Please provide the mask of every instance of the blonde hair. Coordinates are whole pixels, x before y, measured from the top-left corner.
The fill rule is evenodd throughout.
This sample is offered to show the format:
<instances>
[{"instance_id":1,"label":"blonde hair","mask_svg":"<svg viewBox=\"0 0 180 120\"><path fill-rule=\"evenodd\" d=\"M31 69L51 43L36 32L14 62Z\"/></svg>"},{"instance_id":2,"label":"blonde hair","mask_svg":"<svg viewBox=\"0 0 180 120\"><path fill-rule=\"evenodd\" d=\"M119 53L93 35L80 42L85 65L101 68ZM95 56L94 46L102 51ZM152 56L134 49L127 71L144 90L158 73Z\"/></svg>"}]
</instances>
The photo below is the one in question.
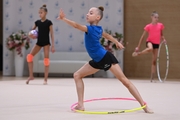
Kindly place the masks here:
<instances>
[{"instance_id":1,"label":"blonde hair","mask_svg":"<svg viewBox=\"0 0 180 120\"><path fill-rule=\"evenodd\" d=\"M159 14L155 11L154 10L151 14L151 16L154 16L156 13L157 15Z\"/></svg>"}]
</instances>

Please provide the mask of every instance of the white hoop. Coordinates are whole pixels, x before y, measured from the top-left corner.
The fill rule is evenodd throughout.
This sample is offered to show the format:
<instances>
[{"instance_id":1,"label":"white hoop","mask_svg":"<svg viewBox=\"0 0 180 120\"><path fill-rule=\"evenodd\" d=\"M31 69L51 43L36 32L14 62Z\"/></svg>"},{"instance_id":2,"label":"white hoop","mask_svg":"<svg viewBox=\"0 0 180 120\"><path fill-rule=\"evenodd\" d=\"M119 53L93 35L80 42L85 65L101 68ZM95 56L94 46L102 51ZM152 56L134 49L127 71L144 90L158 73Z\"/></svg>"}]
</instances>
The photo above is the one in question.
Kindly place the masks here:
<instances>
[{"instance_id":1,"label":"white hoop","mask_svg":"<svg viewBox=\"0 0 180 120\"><path fill-rule=\"evenodd\" d=\"M161 43L159 47L157 59L157 72L158 78L160 82L165 82L168 74L169 66L169 55L167 43L165 41L161 42ZM164 43L166 51L166 61L167 59L166 66L166 71L164 79L161 79L159 67L159 60L161 47Z\"/></svg>"}]
</instances>

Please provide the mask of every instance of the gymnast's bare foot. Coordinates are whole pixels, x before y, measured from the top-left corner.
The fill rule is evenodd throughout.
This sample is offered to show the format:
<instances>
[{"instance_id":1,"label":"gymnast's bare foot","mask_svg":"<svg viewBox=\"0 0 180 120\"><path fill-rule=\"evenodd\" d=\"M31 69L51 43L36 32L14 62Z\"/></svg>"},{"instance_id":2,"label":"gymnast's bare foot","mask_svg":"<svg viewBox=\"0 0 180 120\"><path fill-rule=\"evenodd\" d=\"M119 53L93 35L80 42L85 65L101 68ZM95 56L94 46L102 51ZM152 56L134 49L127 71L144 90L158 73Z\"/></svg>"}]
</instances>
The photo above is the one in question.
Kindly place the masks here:
<instances>
[{"instance_id":1,"label":"gymnast's bare foot","mask_svg":"<svg viewBox=\"0 0 180 120\"><path fill-rule=\"evenodd\" d=\"M151 75L150 81L153 82L154 76L154 74L152 72Z\"/></svg>"},{"instance_id":2,"label":"gymnast's bare foot","mask_svg":"<svg viewBox=\"0 0 180 120\"><path fill-rule=\"evenodd\" d=\"M140 54L137 52L133 52L132 55L134 57L138 56Z\"/></svg>"},{"instance_id":3,"label":"gymnast's bare foot","mask_svg":"<svg viewBox=\"0 0 180 120\"><path fill-rule=\"evenodd\" d=\"M29 77L26 82L26 84L29 84L29 81L34 80L34 77Z\"/></svg>"},{"instance_id":4,"label":"gymnast's bare foot","mask_svg":"<svg viewBox=\"0 0 180 120\"><path fill-rule=\"evenodd\" d=\"M152 82L156 83L156 80L154 80L154 73L151 74L150 82Z\"/></svg>"},{"instance_id":5,"label":"gymnast's bare foot","mask_svg":"<svg viewBox=\"0 0 180 120\"><path fill-rule=\"evenodd\" d=\"M44 81L43 85L47 85L47 80L44 80Z\"/></svg>"},{"instance_id":6,"label":"gymnast's bare foot","mask_svg":"<svg viewBox=\"0 0 180 120\"><path fill-rule=\"evenodd\" d=\"M145 113L153 114L154 112L150 109L149 108L147 105L143 110L145 111Z\"/></svg>"},{"instance_id":7,"label":"gymnast's bare foot","mask_svg":"<svg viewBox=\"0 0 180 120\"><path fill-rule=\"evenodd\" d=\"M73 109L78 110L84 111L85 110L84 106L77 105L77 106Z\"/></svg>"}]
</instances>

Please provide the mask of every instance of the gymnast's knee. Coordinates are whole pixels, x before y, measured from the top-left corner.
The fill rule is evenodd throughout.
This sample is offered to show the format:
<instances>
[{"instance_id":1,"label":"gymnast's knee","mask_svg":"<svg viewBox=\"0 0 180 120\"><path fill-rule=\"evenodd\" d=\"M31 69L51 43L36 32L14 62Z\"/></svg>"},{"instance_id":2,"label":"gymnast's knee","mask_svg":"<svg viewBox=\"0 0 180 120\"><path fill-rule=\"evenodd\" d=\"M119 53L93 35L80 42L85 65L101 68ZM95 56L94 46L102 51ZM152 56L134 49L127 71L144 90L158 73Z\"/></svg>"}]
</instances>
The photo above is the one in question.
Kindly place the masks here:
<instances>
[{"instance_id":1,"label":"gymnast's knee","mask_svg":"<svg viewBox=\"0 0 180 120\"><path fill-rule=\"evenodd\" d=\"M49 58L44 58L44 66L47 66L45 67L49 66L50 62Z\"/></svg>"},{"instance_id":2,"label":"gymnast's knee","mask_svg":"<svg viewBox=\"0 0 180 120\"><path fill-rule=\"evenodd\" d=\"M82 76L77 72L76 71L73 75L74 79L77 80L82 79Z\"/></svg>"},{"instance_id":3,"label":"gymnast's knee","mask_svg":"<svg viewBox=\"0 0 180 120\"><path fill-rule=\"evenodd\" d=\"M153 60L152 63L152 65L156 66L156 62L157 64L156 60Z\"/></svg>"},{"instance_id":4,"label":"gymnast's knee","mask_svg":"<svg viewBox=\"0 0 180 120\"><path fill-rule=\"evenodd\" d=\"M35 57L31 54L28 54L26 58L28 63L31 62L33 62L33 57Z\"/></svg>"},{"instance_id":5,"label":"gymnast's knee","mask_svg":"<svg viewBox=\"0 0 180 120\"><path fill-rule=\"evenodd\" d=\"M152 52L153 50L153 48L148 48L148 52Z\"/></svg>"}]
</instances>

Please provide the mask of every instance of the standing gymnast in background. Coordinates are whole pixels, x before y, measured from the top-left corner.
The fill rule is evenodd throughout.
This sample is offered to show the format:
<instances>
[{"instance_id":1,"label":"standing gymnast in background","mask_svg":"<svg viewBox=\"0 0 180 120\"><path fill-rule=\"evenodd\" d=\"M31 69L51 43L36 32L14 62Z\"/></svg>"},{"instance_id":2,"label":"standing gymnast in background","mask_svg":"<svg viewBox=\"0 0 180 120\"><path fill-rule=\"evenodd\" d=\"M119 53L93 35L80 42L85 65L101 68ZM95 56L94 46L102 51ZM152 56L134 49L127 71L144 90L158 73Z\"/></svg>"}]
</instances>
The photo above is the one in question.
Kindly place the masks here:
<instances>
[{"instance_id":1,"label":"standing gymnast in background","mask_svg":"<svg viewBox=\"0 0 180 120\"><path fill-rule=\"evenodd\" d=\"M46 18L47 13L48 11L46 7L46 5L42 5L44 6L40 7L39 12L40 20L37 20L34 25L33 30L35 30L37 26L38 28L38 36L36 45L35 45L30 53L30 54L27 55L27 59L29 70L29 77L27 81L26 80L26 84L29 84L29 81L34 79L33 72L33 57L39 52L42 47L44 48L44 64L45 68L44 77L44 85L48 84L47 83L47 81L49 70L49 55L50 47L49 32L51 37L52 43L51 52L53 53L55 52L54 43L54 42L53 25L51 21ZM34 34L30 34L30 37L33 39L35 39L35 36L32 35Z\"/></svg>"},{"instance_id":2,"label":"standing gymnast in background","mask_svg":"<svg viewBox=\"0 0 180 120\"><path fill-rule=\"evenodd\" d=\"M84 84L82 78L84 78L84 77L95 73L101 69L106 70L104 71L110 70L124 85L140 104L142 106L144 106L144 102L135 86L129 81L123 73L119 65L117 60L112 53L109 52L105 50L102 46L99 41L101 37L104 37L109 40L115 43L118 48L122 49L125 47L110 35L104 32L101 26L98 26L98 24L103 17L103 12L104 8L102 7L92 7L87 14L87 18L86 16L87 22L91 25L81 25L77 23L66 18L64 12L60 9L60 14L58 18L59 19L65 22L71 26L75 28L84 32L85 32L84 41L85 39L85 46L88 53L92 60L87 63L74 73L74 80L75 80L78 97L78 104L75 108L75 109L80 110L84 110L84 102L83 104L84 96ZM143 110L147 113L154 113L149 109L147 105Z\"/></svg>"},{"instance_id":3,"label":"standing gymnast in background","mask_svg":"<svg viewBox=\"0 0 180 120\"><path fill-rule=\"evenodd\" d=\"M157 12L155 10L153 13L152 11L151 17L152 21L149 25L148 23L144 28L144 31L141 37L138 45L135 49L135 53L134 51L132 55L134 57L141 55L146 54L151 52L152 54L152 59L151 76L151 82L153 81L155 72L156 72L156 65L157 55L159 47L159 46L161 39L165 41L163 42L167 42L165 40L165 36L164 38L163 33L164 26L163 24L158 22L159 18L159 16ZM139 53L139 49L144 38L147 33L148 33L148 37L146 41L146 46L147 48L140 52Z\"/></svg>"}]
</instances>

